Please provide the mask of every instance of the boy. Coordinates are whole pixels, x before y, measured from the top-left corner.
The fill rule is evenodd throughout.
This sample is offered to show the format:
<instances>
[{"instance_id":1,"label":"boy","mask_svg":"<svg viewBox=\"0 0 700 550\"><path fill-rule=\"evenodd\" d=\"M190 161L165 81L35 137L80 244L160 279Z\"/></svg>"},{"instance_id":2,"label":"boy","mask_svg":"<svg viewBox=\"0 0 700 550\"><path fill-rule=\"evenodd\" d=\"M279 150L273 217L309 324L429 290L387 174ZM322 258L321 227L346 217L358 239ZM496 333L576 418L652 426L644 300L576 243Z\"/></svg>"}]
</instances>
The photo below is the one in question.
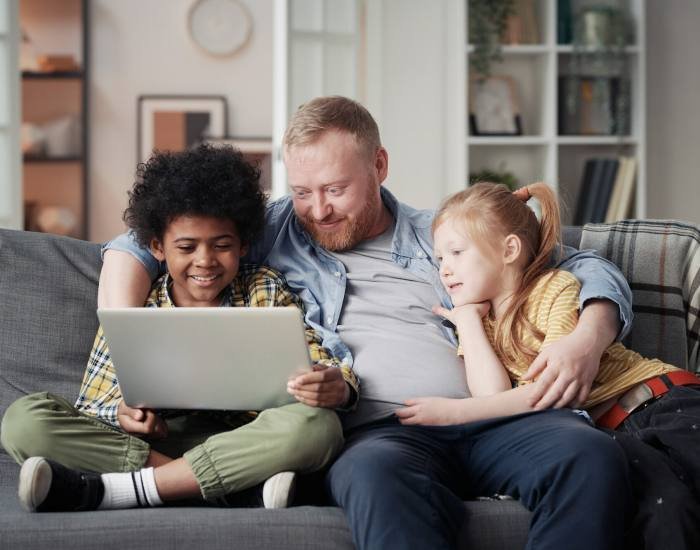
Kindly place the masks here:
<instances>
[{"instance_id":1,"label":"boy","mask_svg":"<svg viewBox=\"0 0 700 550\"><path fill-rule=\"evenodd\" d=\"M1 431L3 447L22 465L19 484L19 500L28 511L70 511L159 505L165 502L199 497L213 504L250 503L262 481L262 501L267 508L288 506L295 473L318 470L330 461L343 445L342 429L334 411L297 403L259 412L157 411L131 408L124 403L101 327L97 334L75 407L60 397L45 393L29 395L16 401L6 412ZM237 150L203 145L194 150L180 153L156 153L140 168L123 218L141 244L150 247L156 257L165 262L169 271L155 282L144 307L302 307L300 301L288 288L282 276L268 268L240 264L240 260L264 223L265 197L258 185L259 171L248 164ZM351 371L328 353L315 332L308 327L306 336L312 360L324 367L338 367L355 392L358 384Z\"/></svg>"}]
</instances>

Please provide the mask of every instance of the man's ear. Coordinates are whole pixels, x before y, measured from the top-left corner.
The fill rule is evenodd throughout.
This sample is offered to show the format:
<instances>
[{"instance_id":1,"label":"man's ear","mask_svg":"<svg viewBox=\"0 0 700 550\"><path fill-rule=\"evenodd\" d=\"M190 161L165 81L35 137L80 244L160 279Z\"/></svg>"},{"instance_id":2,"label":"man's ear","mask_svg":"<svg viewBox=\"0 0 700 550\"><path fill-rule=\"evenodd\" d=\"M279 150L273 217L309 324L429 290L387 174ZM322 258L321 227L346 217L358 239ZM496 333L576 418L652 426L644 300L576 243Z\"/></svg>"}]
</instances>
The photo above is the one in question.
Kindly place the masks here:
<instances>
[{"instance_id":1,"label":"man's ear","mask_svg":"<svg viewBox=\"0 0 700 550\"><path fill-rule=\"evenodd\" d=\"M512 264L521 256L522 248L522 241L518 236L513 234L509 234L504 241L504 248L503 257L504 263L508 264Z\"/></svg>"},{"instance_id":2,"label":"man's ear","mask_svg":"<svg viewBox=\"0 0 700 550\"><path fill-rule=\"evenodd\" d=\"M374 163L374 167L380 186L384 181L388 174L388 154L385 148L379 147L375 154Z\"/></svg>"},{"instance_id":3,"label":"man's ear","mask_svg":"<svg viewBox=\"0 0 700 550\"><path fill-rule=\"evenodd\" d=\"M150 243L149 247L151 252L155 258L161 262L165 260L165 255L163 249L162 243L157 239L153 238Z\"/></svg>"}]
</instances>

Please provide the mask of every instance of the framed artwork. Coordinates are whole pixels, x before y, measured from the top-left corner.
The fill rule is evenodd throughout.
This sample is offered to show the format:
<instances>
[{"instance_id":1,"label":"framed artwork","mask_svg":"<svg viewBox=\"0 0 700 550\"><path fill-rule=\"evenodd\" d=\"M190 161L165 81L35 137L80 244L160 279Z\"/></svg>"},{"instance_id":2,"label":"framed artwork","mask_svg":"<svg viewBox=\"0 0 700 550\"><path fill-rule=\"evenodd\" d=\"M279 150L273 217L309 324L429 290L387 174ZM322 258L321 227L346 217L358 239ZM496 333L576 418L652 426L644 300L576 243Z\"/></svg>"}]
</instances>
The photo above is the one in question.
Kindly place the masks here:
<instances>
[{"instance_id":1,"label":"framed artwork","mask_svg":"<svg viewBox=\"0 0 700 550\"><path fill-rule=\"evenodd\" d=\"M222 138L228 134L227 102L225 96L199 95L145 95L138 98L137 119L137 162L145 162L154 150L182 151L194 146L210 138Z\"/></svg>"},{"instance_id":2,"label":"framed artwork","mask_svg":"<svg viewBox=\"0 0 700 550\"><path fill-rule=\"evenodd\" d=\"M217 145L229 145L241 151L246 160L257 166L260 170L260 186L267 194L271 193L272 177L272 158L273 146L271 137L228 137L221 139L209 139L208 142Z\"/></svg>"},{"instance_id":3,"label":"framed artwork","mask_svg":"<svg viewBox=\"0 0 700 550\"><path fill-rule=\"evenodd\" d=\"M475 136L499 136L522 135L522 127L515 84L514 80L507 76L493 76L486 79L472 78L470 82L470 104L469 113L471 134Z\"/></svg>"}]
</instances>

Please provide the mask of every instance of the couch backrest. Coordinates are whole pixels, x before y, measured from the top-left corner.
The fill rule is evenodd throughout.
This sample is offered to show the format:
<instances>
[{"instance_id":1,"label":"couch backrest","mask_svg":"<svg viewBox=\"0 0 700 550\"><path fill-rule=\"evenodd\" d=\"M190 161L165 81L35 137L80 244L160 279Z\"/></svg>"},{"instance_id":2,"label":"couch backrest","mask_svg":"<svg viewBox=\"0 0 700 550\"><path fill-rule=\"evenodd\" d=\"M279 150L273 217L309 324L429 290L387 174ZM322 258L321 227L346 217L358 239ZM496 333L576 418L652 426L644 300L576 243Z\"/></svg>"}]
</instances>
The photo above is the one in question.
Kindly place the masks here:
<instances>
[{"instance_id":1,"label":"couch backrest","mask_svg":"<svg viewBox=\"0 0 700 550\"><path fill-rule=\"evenodd\" d=\"M35 391L51 391L72 400L76 397L97 328L96 306L97 286L101 265L99 244L44 234L0 229L0 418L15 399ZM631 280L638 309L649 301L650 290L646 281L638 280L640 269L632 273L627 267L629 256L613 253L621 247L610 247L608 235L597 248L602 255L611 257ZM632 334L631 346L644 354L648 338L638 336L661 327L659 319L637 309L638 324ZM698 322L692 326L668 324L664 339L698 340ZM690 293L680 297L680 307L697 316L700 279L699 274ZM662 247L646 246L644 264L657 262L664 252ZM564 242L578 247L582 228L564 229ZM661 227L663 234L678 233L678 225L673 221L670 229L662 222L643 222L645 229ZM682 223L682 229L695 244L688 249L697 251L698 227ZM666 265L666 271L689 273L689 264ZM627 225L615 225L629 235ZM668 296L679 296L673 288ZM694 262L696 269L700 258Z\"/></svg>"},{"instance_id":2,"label":"couch backrest","mask_svg":"<svg viewBox=\"0 0 700 550\"><path fill-rule=\"evenodd\" d=\"M623 342L646 357L653 357L694 372L700 371L700 315L700 227L690 223L671 220L624 220L610 224L588 224L583 228L580 245L584 249L593 249L616 264L629 282L633 293L634 329Z\"/></svg>"},{"instance_id":3,"label":"couch backrest","mask_svg":"<svg viewBox=\"0 0 700 550\"><path fill-rule=\"evenodd\" d=\"M96 304L97 286L101 264L99 244L38 233L7 230L0 231L0 417L14 400L26 394L38 391L51 391L71 399L76 397L97 329Z\"/></svg>"}]
</instances>

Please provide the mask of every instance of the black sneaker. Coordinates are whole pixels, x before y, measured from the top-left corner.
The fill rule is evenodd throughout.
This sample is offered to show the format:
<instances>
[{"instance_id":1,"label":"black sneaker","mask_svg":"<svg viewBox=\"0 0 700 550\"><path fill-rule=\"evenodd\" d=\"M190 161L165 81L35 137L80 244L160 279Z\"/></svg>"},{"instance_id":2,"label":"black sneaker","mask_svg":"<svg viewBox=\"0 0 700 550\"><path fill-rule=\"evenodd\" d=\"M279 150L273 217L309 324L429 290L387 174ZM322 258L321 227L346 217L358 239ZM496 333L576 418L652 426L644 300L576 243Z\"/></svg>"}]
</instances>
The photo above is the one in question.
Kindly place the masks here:
<instances>
[{"instance_id":1,"label":"black sneaker","mask_svg":"<svg viewBox=\"0 0 700 550\"><path fill-rule=\"evenodd\" d=\"M104 493L104 488L100 474L83 472L68 468L60 464L42 457L30 457L23 464L20 472L18 493L20 502L23 508L29 512L87 511L97 509L102 500Z\"/></svg>"}]
</instances>

